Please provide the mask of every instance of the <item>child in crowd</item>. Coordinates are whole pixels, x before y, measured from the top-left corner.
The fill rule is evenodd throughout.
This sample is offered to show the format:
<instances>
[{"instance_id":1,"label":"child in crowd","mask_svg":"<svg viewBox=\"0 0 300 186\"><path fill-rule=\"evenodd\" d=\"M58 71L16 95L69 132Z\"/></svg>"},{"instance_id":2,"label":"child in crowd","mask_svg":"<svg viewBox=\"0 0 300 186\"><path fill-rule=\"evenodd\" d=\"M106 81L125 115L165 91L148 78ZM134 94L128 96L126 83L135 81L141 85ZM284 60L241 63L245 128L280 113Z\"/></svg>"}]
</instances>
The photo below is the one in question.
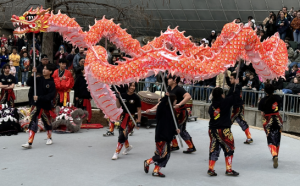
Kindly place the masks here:
<instances>
[{"instance_id":1,"label":"child in crowd","mask_svg":"<svg viewBox=\"0 0 300 186\"><path fill-rule=\"evenodd\" d=\"M28 78L28 74L30 63L30 61L28 57L28 53L26 52L24 52L20 62L20 67L22 74L22 87L24 86L24 82L26 86L26 82Z\"/></svg>"},{"instance_id":2,"label":"child in crowd","mask_svg":"<svg viewBox=\"0 0 300 186\"><path fill-rule=\"evenodd\" d=\"M16 72L16 70L15 66L14 66L12 61L9 62L10 68L10 72L9 73L14 76L15 76Z\"/></svg>"}]
</instances>

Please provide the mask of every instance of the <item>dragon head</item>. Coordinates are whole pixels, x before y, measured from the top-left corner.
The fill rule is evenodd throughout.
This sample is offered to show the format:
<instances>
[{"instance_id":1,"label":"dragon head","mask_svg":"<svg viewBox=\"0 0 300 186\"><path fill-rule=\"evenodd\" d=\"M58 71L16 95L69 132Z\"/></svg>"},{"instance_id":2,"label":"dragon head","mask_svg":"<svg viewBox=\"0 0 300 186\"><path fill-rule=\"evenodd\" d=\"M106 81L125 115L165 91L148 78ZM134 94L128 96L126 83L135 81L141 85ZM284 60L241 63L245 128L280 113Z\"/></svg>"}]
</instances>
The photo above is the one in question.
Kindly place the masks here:
<instances>
[{"instance_id":1,"label":"dragon head","mask_svg":"<svg viewBox=\"0 0 300 186\"><path fill-rule=\"evenodd\" d=\"M48 20L50 16L49 9L44 10L42 6L40 7L35 8L37 9L32 9L32 8L24 13L23 15L19 17L15 15L12 15L11 21L16 28L16 26L18 27L14 30L13 34L18 36L20 37L26 34L27 33L33 32L34 33L43 32L47 31L48 25Z\"/></svg>"}]
</instances>

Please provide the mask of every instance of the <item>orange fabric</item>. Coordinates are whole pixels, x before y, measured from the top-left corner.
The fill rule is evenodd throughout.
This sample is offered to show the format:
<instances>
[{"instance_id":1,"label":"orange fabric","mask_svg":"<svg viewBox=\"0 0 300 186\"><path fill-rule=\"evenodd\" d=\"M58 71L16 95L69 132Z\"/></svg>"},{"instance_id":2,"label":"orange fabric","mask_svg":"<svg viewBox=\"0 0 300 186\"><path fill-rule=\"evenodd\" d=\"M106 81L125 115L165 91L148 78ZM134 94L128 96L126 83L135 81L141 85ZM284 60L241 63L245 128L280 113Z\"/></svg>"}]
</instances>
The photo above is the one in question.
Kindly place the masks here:
<instances>
[{"instance_id":1,"label":"orange fabric","mask_svg":"<svg viewBox=\"0 0 300 186\"><path fill-rule=\"evenodd\" d=\"M209 170L213 171L214 169L214 168L216 161L210 160L209 161Z\"/></svg>"},{"instance_id":2,"label":"orange fabric","mask_svg":"<svg viewBox=\"0 0 300 186\"><path fill-rule=\"evenodd\" d=\"M155 167L153 171L153 172L158 173L161 168L162 167L160 167L157 165L155 165Z\"/></svg>"},{"instance_id":3,"label":"orange fabric","mask_svg":"<svg viewBox=\"0 0 300 186\"><path fill-rule=\"evenodd\" d=\"M119 154L123 146L124 145L118 142L117 147L115 152Z\"/></svg>"},{"instance_id":4,"label":"orange fabric","mask_svg":"<svg viewBox=\"0 0 300 186\"><path fill-rule=\"evenodd\" d=\"M92 117L92 109L91 104L89 99L84 99L83 102L83 106L86 107L86 111L87 110L89 115L88 116L87 122L88 121L89 123Z\"/></svg>"},{"instance_id":5,"label":"orange fabric","mask_svg":"<svg viewBox=\"0 0 300 186\"><path fill-rule=\"evenodd\" d=\"M109 130L110 132L114 132L114 123L112 122L110 122Z\"/></svg>"},{"instance_id":6,"label":"orange fabric","mask_svg":"<svg viewBox=\"0 0 300 186\"><path fill-rule=\"evenodd\" d=\"M194 146L192 142L190 141L192 140L187 140L185 141L188 146L188 148L193 148Z\"/></svg>"},{"instance_id":7,"label":"orange fabric","mask_svg":"<svg viewBox=\"0 0 300 186\"><path fill-rule=\"evenodd\" d=\"M153 163L154 163L153 159L151 158L147 160L147 164L149 165Z\"/></svg>"},{"instance_id":8,"label":"orange fabric","mask_svg":"<svg viewBox=\"0 0 300 186\"><path fill-rule=\"evenodd\" d=\"M280 146L277 146L277 155L278 157L279 153Z\"/></svg>"},{"instance_id":9,"label":"orange fabric","mask_svg":"<svg viewBox=\"0 0 300 186\"><path fill-rule=\"evenodd\" d=\"M252 137L251 136L250 129L248 127L245 131L245 132L247 139L251 139Z\"/></svg>"},{"instance_id":10,"label":"orange fabric","mask_svg":"<svg viewBox=\"0 0 300 186\"><path fill-rule=\"evenodd\" d=\"M60 80L59 73L59 69L58 69L56 70L55 70L52 76L54 80L56 89L58 94L60 95L60 102L63 103L64 99L64 94L67 93L67 102L70 102L69 93L72 88L73 88L74 84L74 79L70 71L69 70L65 70L63 77L67 77L66 78L65 80Z\"/></svg>"},{"instance_id":11,"label":"orange fabric","mask_svg":"<svg viewBox=\"0 0 300 186\"><path fill-rule=\"evenodd\" d=\"M53 131L49 130L48 129L47 134L48 139L51 139L52 137L52 132Z\"/></svg>"},{"instance_id":12,"label":"orange fabric","mask_svg":"<svg viewBox=\"0 0 300 186\"><path fill-rule=\"evenodd\" d=\"M300 19L297 17L292 20L294 21L292 21L290 26L294 29L293 30L294 32L297 28L299 31L300 27Z\"/></svg>"},{"instance_id":13,"label":"orange fabric","mask_svg":"<svg viewBox=\"0 0 300 186\"><path fill-rule=\"evenodd\" d=\"M176 138L175 137L172 141L172 147L178 147L178 143Z\"/></svg>"},{"instance_id":14,"label":"orange fabric","mask_svg":"<svg viewBox=\"0 0 300 186\"><path fill-rule=\"evenodd\" d=\"M128 148L129 147L129 143L127 139L125 142L125 148Z\"/></svg>"},{"instance_id":15,"label":"orange fabric","mask_svg":"<svg viewBox=\"0 0 300 186\"><path fill-rule=\"evenodd\" d=\"M233 156L227 156L229 157L225 157L226 166L226 170L228 171L232 171L232 162Z\"/></svg>"},{"instance_id":16,"label":"orange fabric","mask_svg":"<svg viewBox=\"0 0 300 186\"><path fill-rule=\"evenodd\" d=\"M31 130L29 130L29 136L28 143L33 143L34 138L35 134L35 132Z\"/></svg>"},{"instance_id":17,"label":"orange fabric","mask_svg":"<svg viewBox=\"0 0 300 186\"><path fill-rule=\"evenodd\" d=\"M277 149L277 147L273 145L268 145L270 151L273 157L276 156L278 156ZM278 149L279 151L279 148Z\"/></svg>"}]
</instances>

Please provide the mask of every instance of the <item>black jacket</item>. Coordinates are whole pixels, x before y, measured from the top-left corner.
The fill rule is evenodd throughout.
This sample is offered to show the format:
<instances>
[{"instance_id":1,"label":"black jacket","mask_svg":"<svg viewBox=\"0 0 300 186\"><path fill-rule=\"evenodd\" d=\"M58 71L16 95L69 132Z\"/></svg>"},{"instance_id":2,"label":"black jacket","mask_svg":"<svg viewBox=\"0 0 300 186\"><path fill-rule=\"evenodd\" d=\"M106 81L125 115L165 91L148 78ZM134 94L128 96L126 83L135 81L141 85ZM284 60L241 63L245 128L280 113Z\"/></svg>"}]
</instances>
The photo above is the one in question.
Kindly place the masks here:
<instances>
[{"instance_id":1,"label":"black jacket","mask_svg":"<svg viewBox=\"0 0 300 186\"><path fill-rule=\"evenodd\" d=\"M258 109L266 114L278 113L280 108L282 107L282 98L280 96L276 95L271 95L273 96L266 96L263 98L261 100L259 104Z\"/></svg>"},{"instance_id":2,"label":"black jacket","mask_svg":"<svg viewBox=\"0 0 300 186\"><path fill-rule=\"evenodd\" d=\"M56 93L56 90L54 81L52 77L50 79L46 79L43 77L37 77L36 80L36 90L38 98L39 99L35 102L33 102L33 105L37 107L38 109L41 108L45 110L51 110L53 107L53 101L55 97ZM33 88L34 86L34 80L33 76L30 76L27 81L26 84L31 87Z\"/></svg>"},{"instance_id":3,"label":"black jacket","mask_svg":"<svg viewBox=\"0 0 300 186\"><path fill-rule=\"evenodd\" d=\"M87 82L83 75L82 74L78 76L74 85L74 95L75 99L77 97L80 99L90 99L92 98L89 91L88 92L87 85L88 87Z\"/></svg>"},{"instance_id":4,"label":"black jacket","mask_svg":"<svg viewBox=\"0 0 300 186\"><path fill-rule=\"evenodd\" d=\"M231 109L230 109L237 101L237 99L240 99L240 86L236 86L236 91L233 93L232 91L231 95L227 95L225 99L223 98L215 99L213 98L211 106L209 108L208 112L210 116L209 127L209 129L218 129L231 128L232 123L231 122Z\"/></svg>"},{"instance_id":5,"label":"black jacket","mask_svg":"<svg viewBox=\"0 0 300 186\"><path fill-rule=\"evenodd\" d=\"M273 36L277 31L276 19L275 21L274 19L273 24L270 24L269 21L266 23L266 29L267 27L266 35L269 37Z\"/></svg>"},{"instance_id":6,"label":"black jacket","mask_svg":"<svg viewBox=\"0 0 300 186\"><path fill-rule=\"evenodd\" d=\"M161 141L165 141L169 143L172 141L174 135L176 135L176 130L174 121L172 115L170 107L168 101L168 96L166 96L162 98L157 108L156 121L157 123L155 133L155 141L157 142Z\"/></svg>"},{"instance_id":7,"label":"black jacket","mask_svg":"<svg viewBox=\"0 0 300 186\"><path fill-rule=\"evenodd\" d=\"M283 89L283 78L279 78L279 79L275 81L274 79L272 82L273 87L274 85L275 90L278 90L276 89L281 90Z\"/></svg>"},{"instance_id":8,"label":"black jacket","mask_svg":"<svg viewBox=\"0 0 300 186\"><path fill-rule=\"evenodd\" d=\"M236 85L236 89L234 93L234 84L231 84L229 78L230 77L226 77L226 82L227 84L230 88L226 97L234 96L232 95L235 93L239 94L239 97L235 99L234 98L233 108L237 108L243 106L244 103L241 97L241 86L240 84Z\"/></svg>"},{"instance_id":9,"label":"black jacket","mask_svg":"<svg viewBox=\"0 0 300 186\"><path fill-rule=\"evenodd\" d=\"M290 83L285 87L285 89L289 89L293 91L293 94L296 94L300 92L300 84Z\"/></svg>"}]
</instances>

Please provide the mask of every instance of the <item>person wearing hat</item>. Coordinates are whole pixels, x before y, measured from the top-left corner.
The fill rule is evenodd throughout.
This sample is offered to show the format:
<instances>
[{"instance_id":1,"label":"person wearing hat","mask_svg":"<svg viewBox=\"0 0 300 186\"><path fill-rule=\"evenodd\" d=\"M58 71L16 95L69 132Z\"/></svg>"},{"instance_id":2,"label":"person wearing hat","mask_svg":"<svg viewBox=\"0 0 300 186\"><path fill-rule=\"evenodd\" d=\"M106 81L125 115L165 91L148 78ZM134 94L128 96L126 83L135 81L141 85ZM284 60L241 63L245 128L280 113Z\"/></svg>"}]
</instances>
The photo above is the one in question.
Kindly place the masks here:
<instances>
[{"instance_id":1,"label":"person wearing hat","mask_svg":"<svg viewBox=\"0 0 300 186\"><path fill-rule=\"evenodd\" d=\"M12 61L13 63L13 67L14 65L16 69L16 73L15 78L16 82L14 83L18 84L18 76L20 59L20 55L18 54L17 53L17 49L14 47L13 46L12 53L13 54L9 55L9 61Z\"/></svg>"},{"instance_id":2,"label":"person wearing hat","mask_svg":"<svg viewBox=\"0 0 300 186\"><path fill-rule=\"evenodd\" d=\"M48 56L46 54L42 54L41 57L41 65L40 63L37 67L37 73L42 74L43 74L43 70L45 66L49 63Z\"/></svg>"},{"instance_id":3,"label":"person wearing hat","mask_svg":"<svg viewBox=\"0 0 300 186\"><path fill-rule=\"evenodd\" d=\"M211 46L211 43L214 38L216 41L217 36L215 30L213 30L212 29L211 34L208 38L207 40L209 41L209 46Z\"/></svg>"},{"instance_id":4,"label":"person wearing hat","mask_svg":"<svg viewBox=\"0 0 300 186\"><path fill-rule=\"evenodd\" d=\"M204 38L203 38L200 43L200 45L205 45L205 43L206 39Z\"/></svg>"},{"instance_id":5,"label":"person wearing hat","mask_svg":"<svg viewBox=\"0 0 300 186\"><path fill-rule=\"evenodd\" d=\"M209 46L209 41L207 40L205 40L205 47Z\"/></svg>"}]
</instances>

